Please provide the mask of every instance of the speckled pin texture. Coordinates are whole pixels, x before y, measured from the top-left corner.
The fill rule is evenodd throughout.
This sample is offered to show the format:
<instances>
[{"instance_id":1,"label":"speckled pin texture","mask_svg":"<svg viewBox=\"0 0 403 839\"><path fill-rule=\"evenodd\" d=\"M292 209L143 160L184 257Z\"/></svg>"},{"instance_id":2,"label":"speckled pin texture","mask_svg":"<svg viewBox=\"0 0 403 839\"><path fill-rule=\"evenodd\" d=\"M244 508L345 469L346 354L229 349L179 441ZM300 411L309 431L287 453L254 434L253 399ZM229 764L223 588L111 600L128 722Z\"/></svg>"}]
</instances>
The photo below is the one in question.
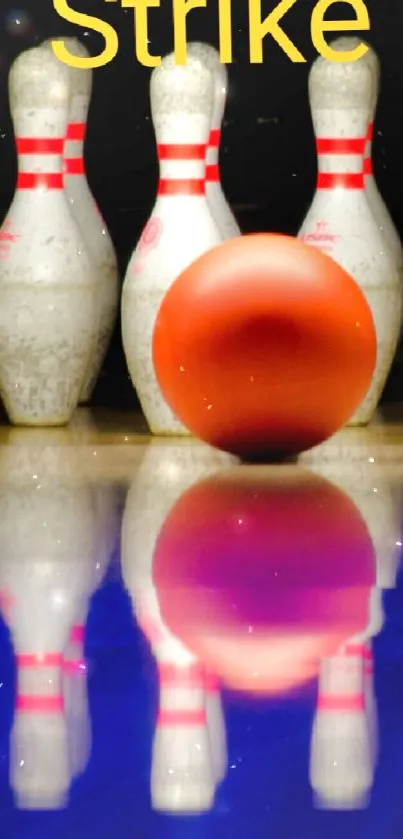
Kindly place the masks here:
<instances>
[{"instance_id":1,"label":"speckled pin texture","mask_svg":"<svg viewBox=\"0 0 403 839\"><path fill-rule=\"evenodd\" d=\"M187 46L187 53L188 59L192 57L199 59L204 66L212 73L214 81L214 104L211 123L213 128L220 128L222 121L227 97L228 79L228 74L225 64L221 64L219 52L212 46L208 44L200 42L190 42Z\"/></svg>"},{"instance_id":2,"label":"speckled pin texture","mask_svg":"<svg viewBox=\"0 0 403 839\"><path fill-rule=\"evenodd\" d=\"M366 188L318 189L298 236L310 242L318 235L317 247L324 248L319 231L324 230L330 245L329 255L354 278L364 294L372 312L377 336L377 361L371 385L363 401L348 425L366 425L372 419L384 387L396 350L400 330L402 309L402 289L397 262L390 250L369 203ZM310 103L315 131L318 137L334 139L365 139L372 115L373 95L375 84L372 66L367 54L355 61L346 63L331 62L320 56L314 63L309 78ZM327 172L364 173L364 155L350 154L320 155L319 168ZM339 38L335 48L343 51L348 44Z\"/></svg>"},{"instance_id":3,"label":"speckled pin texture","mask_svg":"<svg viewBox=\"0 0 403 839\"><path fill-rule=\"evenodd\" d=\"M69 174L65 172L64 180L65 192L72 213L81 230L97 270L97 279L96 295L98 310L99 323L97 344L80 395L80 403L86 403L90 400L100 373L110 342L116 321L120 290L117 261L113 244L108 230L91 192L85 174ZM92 91L93 74L91 69L81 69L70 67L71 103L69 121L75 123L85 123L87 119ZM43 42L53 51L51 45L52 40L63 41L67 50L73 55L85 58L89 56L89 52L79 39L60 36ZM83 157L83 141L69 141L65 145L65 159L71 159Z\"/></svg>"},{"instance_id":4,"label":"speckled pin texture","mask_svg":"<svg viewBox=\"0 0 403 839\"><path fill-rule=\"evenodd\" d=\"M70 73L71 97L80 96L88 97L88 105L92 90L93 75L91 69L81 69L72 67L68 67ZM90 54L86 48L79 39L73 37L55 36L46 40L44 44L48 45L52 52L52 41L62 41L69 53L77 57L88 58Z\"/></svg>"},{"instance_id":5,"label":"speckled pin texture","mask_svg":"<svg viewBox=\"0 0 403 839\"><path fill-rule=\"evenodd\" d=\"M386 247L397 268L400 280L403 288L403 247L395 225L383 198L380 193L373 172L365 174L365 187L367 200ZM372 74L372 97L370 107L370 123L374 122L379 98L381 79L381 67L379 57L371 45L356 37L343 36L330 43L331 48L340 51L348 51L356 49L362 42L369 48L361 60L367 64ZM368 139L365 157L372 158L372 140ZM398 351L403 358L403 345Z\"/></svg>"},{"instance_id":6,"label":"speckled pin texture","mask_svg":"<svg viewBox=\"0 0 403 839\"><path fill-rule=\"evenodd\" d=\"M173 413L163 397L155 373L152 354L152 344L155 319L164 296L177 277L202 254L222 241L222 235L215 221L204 192L193 194L174 190L174 195L158 194L152 213L128 264L122 292L122 334L124 350L129 372L151 431L155 434L171 436L188 435L188 431ZM207 146L209 136L214 98L214 81L212 73L195 57L190 56L185 66L176 65L174 54L163 57L162 65L153 71L150 84L150 97L153 122L157 144L179 146ZM160 177L175 182L195 181L204 184L205 162L197 154L195 159L160 160Z\"/></svg>"},{"instance_id":7,"label":"speckled pin texture","mask_svg":"<svg viewBox=\"0 0 403 839\"><path fill-rule=\"evenodd\" d=\"M154 124L166 115L171 117L173 113L199 114L206 115L211 120L212 110L214 99L214 80L210 71L198 57L189 54L186 65L176 65L173 52L163 58L160 66L153 70L150 83L150 93L151 107Z\"/></svg>"},{"instance_id":8,"label":"speckled pin texture","mask_svg":"<svg viewBox=\"0 0 403 839\"><path fill-rule=\"evenodd\" d=\"M6 229L10 244L7 251L3 251L0 263L0 386L5 407L12 423L24 425L62 425L68 422L77 404L79 393L91 356L96 338L97 322L94 267L77 225L72 217L62 189L34 185L26 189L17 189L0 234ZM9 82L11 111L16 137L55 139L62 140L66 129L70 104L70 69L58 60L48 48L38 47L20 54L11 68ZM62 154L34 155L20 156L19 165L24 172L62 173Z\"/></svg>"},{"instance_id":9,"label":"speckled pin texture","mask_svg":"<svg viewBox=\"0 0 403 839\"><path fill-rule=\"evenodd\" d=\"M197 58L208 68L214 78L214 101L211 119L211 129L220 132L224 115L228 86L228 74L225 64L221 63L218 51L211 45L200 42L190 42L187 46L187 55ZM206 195L212 213L224 240L235 237L240 235L240 229L224 194L220 180L212 180L208 179L206 183ZM219 161L219 146L209 145L207 150L206 163L211 166L217 166Z\"/></svg>"},{"instance_id":10,"label":"speckled pin texture","mask_svg":"<svg viewBox=\"0 0 403 839\"><path fill-rule=\"evenodd\" d=\"M373 100L373 91L374 85L371 67L365 58L352 62L345 63L331 62L322 56L319 56L312 66L309 77L309 92L312 109L359 109L363 107L363 103L368 102L369 108ZM343 39L338 39L330 45L336 51L342 51L346 49Z\"/></svg>"},{"instance_id":11,"label":"speckled pin texture","mask_svg":"<svg viewBox=\"0 0 403 839\"><path fill-rule=\"evenodd\" d=\"M68 107L71 95L69 67L56 59L52 52L36 47L20 54L14 62L10 70L8 84L10 108L12 112L18 109L37 108L61 108Z\"/></svg>"},{"instance_id":12,"label":"speckled pin texture","mask_svg":"<svg viewBox=\"0 0 403 839\"><path fill-rule=\"evenodd\" d=\"M379 95L380 77L380 62L378 57L371 45L359 38L350 36L343 36L330 42L329 46L333 50L340 52L351 52L357 49L363 43L367 48L367 52L360 61L364 64L367 64L371 71L372 77L371 120L373 119L376 109Z\"/></svg>"}]
</instances>

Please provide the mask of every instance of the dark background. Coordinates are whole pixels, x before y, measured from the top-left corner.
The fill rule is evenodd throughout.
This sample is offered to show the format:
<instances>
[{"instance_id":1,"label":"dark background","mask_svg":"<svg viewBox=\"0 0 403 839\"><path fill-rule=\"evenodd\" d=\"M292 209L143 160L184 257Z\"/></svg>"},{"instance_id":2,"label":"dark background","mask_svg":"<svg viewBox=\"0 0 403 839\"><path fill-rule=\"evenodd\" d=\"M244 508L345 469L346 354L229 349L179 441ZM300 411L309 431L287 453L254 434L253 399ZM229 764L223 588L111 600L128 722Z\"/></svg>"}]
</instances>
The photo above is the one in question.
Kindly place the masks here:
<instances>
[{"instance_id":1,"label":"dark background","mask_svg":"<svg viewBox=\"0 0 403 839\"><path fill-rule=\"evenodd\" d=\"M282 21L283 28L307 60L306 64L294 64L270 36L265 39L263 64L251 65L249 55L248 0L232 0L233 63L229 67L229 92L223 128L220 158L222 185L244 232L268 230L296 235L315 191L316 155L307 92L307 77L311 63L317 55L310 38L310 18L317 0L298 0ZM122 275L154 203L158 173L154 134L150 115L148 89L151 70L139 64L134 53L134 9L122 9L119 2L100 0L70 0L70 7L112 23L119 36L119 53L111 63L94 71L94 85L85 151L88 181L105 217L117 251ZM377 181L399 231L403 235L403 120L403 5L401 0L366 0L372 29L362 37L371 43L382 61L382 85L375 127L374 168ZM12 128L8 106L7 79L10 64L19 52L53 35L68 34L81 38L92 55L101 53L105 40L92 30L84 30L61 19L50 0L0 0L0 212L3 219L12 200L16 175L16 162ZM124 363L119 322L92 402L128 409L138 404ZM161 8L148 10L150 53L161 56L173 49L172 0L161 0ZM188 40L202 40L218 46L218 0L207 0L207 8L190 11L188 19ZM403 401L403 370L395 363L382 401ZM353 19L356 15L348 2L336 2L326 15L329 19ZM262 19L277 5L277 0L262 0Z\"/></svg>"}]
</instances>

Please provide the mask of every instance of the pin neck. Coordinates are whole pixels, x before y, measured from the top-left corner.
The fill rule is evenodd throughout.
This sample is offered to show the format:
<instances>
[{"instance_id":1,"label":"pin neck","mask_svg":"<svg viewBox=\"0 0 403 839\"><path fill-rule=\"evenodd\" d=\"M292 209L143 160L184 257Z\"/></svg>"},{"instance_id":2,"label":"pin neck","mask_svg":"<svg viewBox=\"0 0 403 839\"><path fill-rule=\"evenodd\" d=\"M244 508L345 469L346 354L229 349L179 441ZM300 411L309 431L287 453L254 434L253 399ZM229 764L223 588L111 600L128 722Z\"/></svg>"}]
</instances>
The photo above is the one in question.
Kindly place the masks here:
<instances>
[{"instance_id":1,"label":"pin neck","mask_svg":"<svg viewBox=\"0 0 403 839\"><path fill-rule=\"evenodd\" d=\"M368 127L367 139L366 146L364 164L364 175L367 177L373 176L372 150L373 140L374 124L370 123Z\"/></svg>"},{"instance_id":2,"label":"pin neck","mask_svg":"<svg viewBox=\"0 0 403 839\"><path fill-rule=\"evenodd\" d=\"M17 683L18 687L15 708L18 713L31 714L59 714L64 712L64 701L61 689L61 683L63 656L58 653L47 653L42 655L32 654L18 655L16 660L18 671Z\"/></svg>"},{"instance_id":3,"label":"pin neck","mask_svg":"<svg viewBox=\"0 0 403 839\"><path fill-rule=\"evenodd\" d=\"M16 147L18 158L18 169L17 190L30 189L45 191L63 189L63 157L64 137L16 137Z\"/></svg>"},{"instance_id":4,"label":"pin neck","mask_svg":"<svg viewBox=\"0 0 403 839\"><path fill-rule=\"evenodd\" d=\"M318 173L317 189L330 189L341 188L349 190L364 190L364 157L366 138L345 138L317 137Z\"/></svg>"},{"instance_id":5,"label":"pin neck","mask_svg":"<svg viewBox=\"0 0 403 839\"><path fill-rule=\"evenodd\" d=\"M86 125L85 121L71 121L68 126L64 148L64 153L63 170L65 175L69 176L84 175L85 171L83 153L83 149L86 131Z\"/></svg>"},{"instance_id":6,"label":"pin neck","mask_svg":"<svg viewBox=\"0 0 403 839\"><path fill-rule=\"evenodd\" d=\"M207 166L206 173L206 179L209 181L218 179L219 171L218 173L219 150L220 145L221 133L219 129L212 129L210 132L206 155L206 162Z\"/></svg>"},{"instance_id":7,"label":"pin neck","mask_svg":"<svg viewBox=\"0 0 403 839\"><path fill-rule=\"evenodd\" d=\"M160 708L158 718L158 727L198 727L206 725L205 693L206 681L204 668L198 661L182 667L167 663L160 664L159 669L160 697Z\"/></svg>"},{"instance_id":8,"label":"pin neck","mask_svg":"<svg viewBox=\"0 0 403 839\"><path fill-rule=\"evenodd\" d=\"M189 143L185 144L160 144L157 147L160 171L160 177L158 191L159 196L201 196L205 194L205 172L206 144Z\"/></svg>"}]
</instances>

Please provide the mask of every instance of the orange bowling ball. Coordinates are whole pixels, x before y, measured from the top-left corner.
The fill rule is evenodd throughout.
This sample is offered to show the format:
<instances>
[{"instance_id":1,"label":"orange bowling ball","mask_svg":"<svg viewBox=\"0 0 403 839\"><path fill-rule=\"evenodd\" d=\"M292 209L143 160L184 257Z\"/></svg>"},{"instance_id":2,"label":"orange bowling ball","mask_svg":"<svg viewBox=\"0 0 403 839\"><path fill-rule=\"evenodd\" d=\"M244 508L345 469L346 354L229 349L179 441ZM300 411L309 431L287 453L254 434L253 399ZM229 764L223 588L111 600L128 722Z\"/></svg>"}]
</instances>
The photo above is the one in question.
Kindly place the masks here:
<instances>
[{"instance_id":1,"label":"orange bowling ball","mask_svg":"<svg viewBox=\"0 0 403 839\"><path fill-rule=\"evenodd\" d=\"M160 531L153 556L153 577L162 618L169 630L228 687L269 695L285 693L316 677L321 659L332 654L352 636L365 631L369 621L370 591L375 582L376 565L373 544L362 516L350 498L336 486L314 474L288 466L270 467L242 466L203 480L186 491L171 509Z\"/></svg>"},{"instance_id":2,"label":"orange bowling ball","mask_svg":"<svg viewBox=\"0 0 403 839\"><path fill-rule=\"evenodd\" d=\"M170 407L191 433L210 445L251 460L294 454L320 443L338 430L351 418L369 388L376 361L376 336L371 311L360 289L352 277L324 253L289 236L253 234L223 242L193 263L180 275L167 292L157 315L153 338L153 357L157 378L163 394Z\"/></svg>"}]
</instances>

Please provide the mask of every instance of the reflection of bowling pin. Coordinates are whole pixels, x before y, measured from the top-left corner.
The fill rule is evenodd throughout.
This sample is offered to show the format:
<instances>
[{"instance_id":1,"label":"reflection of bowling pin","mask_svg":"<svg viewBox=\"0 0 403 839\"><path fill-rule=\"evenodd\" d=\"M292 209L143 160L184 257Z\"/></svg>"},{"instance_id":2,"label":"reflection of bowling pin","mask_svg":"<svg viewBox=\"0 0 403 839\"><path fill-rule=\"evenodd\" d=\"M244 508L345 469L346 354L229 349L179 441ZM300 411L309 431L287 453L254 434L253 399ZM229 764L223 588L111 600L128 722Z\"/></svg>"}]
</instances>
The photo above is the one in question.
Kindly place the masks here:
<instances>
[{"instance_id":1,"label":"reflection of bowling pin","mask_svg":"<svg viewBox=\"0 0 403 839\"><path fill-rule=\"evenodd\" d=\"M215 90L214 105L212 114L210 134L206 158L206 193L208 202L215 221L223 238L228 239L240 235L240 230L223 192L220 180L219 165L219 152L222 124L226 102L228 82L228 73L225 65L221 63L219 54L215 48L206 43L192 42L187 45L187 54L196 57L208 68L213 75L215 83Z\"/></svg>"},{"instance_id":2,"label":"reflection of bowling pin","mask_svg":"<svg viewBox=\"0 0 403 839\"><path fill-rule=\"evenodd\" d=\"M203 666L165 627L159 615L153 615L152 610L142 602L142 593L146 601L146 590L133 599L138 621L150 643L158 665L159 687L159 708L153 744L151 778L151 795L153 807L157 810L177 812L193 812L209 810L214 802L215 780L211 758L209 734L206 715L205 674Z\"/></svg>"},{"instance_id":3,"label":"reflection of bowling pin","mask_svg":"<svg viewBox=\"0 0 403 839\"><path fill-rule=\"evenodd\" d=\"M334 438L300 456L299 460L337 485L352 499L364 519L373 543L376 559L376 584L379 589L391 589L395 587L400 560L400 516L399 512L400 494L397 489L400 484L400 470L394 479L391 467L393 462L385 463L375 441L368 438L368 432L357 428L348 431L348 439L343 438L343 431L340 439Z\"/></svg>"},{"instance_id":4,"label":"reflection of bowling pin","mask_svg":"<svg viewBox=\"0 0 403 839\"><path fill-rule=\"evenodd\" d=\"M173 282L195 259L220 242L222 238L212 216L206 199L205 180L205 157L214 98L214 83L212 75L199 59L189 56L185 66L176 65L174 54L164 57L160 67L154 69L151 79L150 92L151 106L160 164L160 176L157 199L151 216L129 263L123 287L122 302L122 335L127 364L144 413L152 432L159 434L189 434L174 416L163 398L156 379L152 357L152 337L157 312L165 294Z\"/></svg>"},{"instance_id":5,"label":"reflection of bowling pin","mask_svg":"<svg viewBox=\"0 0 403 839\"><path fill-rule=\"evenodd\" d=\"M321 761L331 764L335 747L340 764L348 762L351 750L356 749L357 736L364 752L370 756L372 775L376 766L378 755L378 728L373 666L372 638L381 631L384 619L382 604L382 589L395 587L400 550L398 500L390 473L390 466L379 458L377 447L368 437L368 433L358 429L349 432L348 443L330 441L301 456L300 460L324 476L329 478L348 494L360 511L365 521L374 546L376 582L372 589L369 604L369 623L363 632L350 639L345 646L348 653L351 668L361 669L363 685L362 712L366 715L367 739L364 744L363 718L356 714L354 721L361 734L346 740L345 749L341 756L326 727L322 728L322 740L315 727L315 738L312 782L321 790ZM341 793L335 793L334 806L342 806L339 800ZM333 721L335 728L333 738L337 736L337 717ZM326 667L331 668L333 659L329 659ZM344 790L343 795L348 797L348 791ZM333 806L329 798L327 806ZM337 778L332 783L341 783ZM337 667L338 655L335 659Z\"/></svg>"},{"instance_id":6,"label":"reflection of bowling pin","mask_svg":"<svg viewBox=\"0 0 403 839\"><path fill-rule=\"evenodd\" d=\"M345 645L338 654L323 660L320 667L318 703L312 733L310 763L310 782L315 793L317 806L332 809L358 809L367 805L369 793L372 785L373 769L365 701L364 668L364 650L359 656L355 647L350 651L349 646Z\"/></svg>"},{"instance_id":7,"label":"reflection of bowling pin","mask_svg":"<svg viewBox=\"0 0 403 839\"><path fill-rule=\"evenodd\" d=\"M68 644L64 652L63 679L63 691L68 732L71 774L76 776L85 770L91 750L92 737L87 692L87 664L84 657L85 629L91 597L100 586L108 566L116 543L118 526L117 503L117 492L115 487L94 486L93 493L95 512L94 526L95 530L94 553L88 590L84 591L74 618L74 624L71 630Z\"/></svg>"},{"instance_id":8,"label":"reflection of bowling pin","mask_svg":"<svg viewBox=\"0 0 403 839\"><path fill-rule=\"evenodd\" d=\"M208 685L202 664L168 629L163 622L152 574L154 548L161 528L170 509L180 495L196 480L233 461L230 457L205 447L150 445L136 474L127 496L122 528L122 566L125 582L131 596L136 617L150 643L158 665L160 685L160 708L154 740L151 781L152 800L154 808L179 812L208 810L212 805L216 781L221 780L225 758L212 755L210 748L211 724L220 725L220 717L216 714L213 722L207 703L206 689ZM222 744L225 735L216 730Z\"/></svg>"},{"instance_id":9,"label":"reflection of bowling pin","mask_svg":"<svg viewBox=\"0 0 403 839\"><path fill-rule=\"evenodd\" d=\"M23 809L58 808L65 805L71 778L68 753L68 741L62 687L63 652L78 603L86 588L93 551L93 510L90 492L83 482L77 480L74 470L74 454L70 447L37 446L26 447L12 446L2 450L0 458L0 568L1 586L8 606L6 618L11 631L17 661L17 693L11 741L11 784L18 806Z\"/></svg>"},{"instance_id":10,"label":"reflection of bowling pin","mask_svg":"<svg viewBox=\"0 0 403 839\"><path fill-rule=\"evenodd\" d=\"M227 749L226 726L222 705L219 685L217 680L213 674L206 673L206 713L214 775L217 783L221 782L226 777L228 765L227 754Z\"/></svg>"},{"instance_id":11,"label":"reflection of bowling pin","mask_svg":"<svg viewBox=\"0 0 403 839\"><path fill-rule=\"evenodd\" d=\"M378 757L378 724L376 698L374 693L372 639L382 628L384 618L382 606L382 592L375 585L371 591L369 603L369 622L363 632L351 638L338 650L337 654L326 659L321 663L317 712L314 722L311 749L311 781L319 806L331 809L360 808L367 805Z\"/></svg>"},{"instance_id":12,"label":"reflection of bowling pin","mask_svg":"<svg viewBox=\"0 0 403 839\"><path fill-rule=\"evenodd\" d=\"M67 136L64 148L64 190L73 215L79 226L96 268L97 279L96 290L97 316L97 341L80 395L80 403L88 402L91 396L104 361L116 320L119 293L117 263L113 245L108 231L90 190L86 176L83 152L87 120L92 88L92 70L70 68L72 93ZM63 41L70 54L86 58L90 54L79 39L62 37Z\"/></svg>"},{"instance_id":13,"label":"reflection of bowling pin","mask_svg":"<svg viewBox=\"0 0 403 839\"><path fill-rule=\"evenodd\" d=\"M365 425L370 421L380 399L394 356L400 331L402 290L396 264L385 245L366 198L363 168L365 146L373 99L374 80L370 64L364 58L351 63L330 62L320 56L314 63L309 76L310 101L318 151L318 180L316 194L298 236L307 243L327 251L340 265L352 275L365 295L374 319L377 339L377 362L370 388L350 424ZM336 41L335 49L341 49Z\"/></svg>"},{"instance_id":14,"label":"reflection of bowling pin","mask_svg":"<svg viewBox=\"0 0 403 839\"><path fill-rule=\"evenodd\" d=\"M30 425L61 425L69 422L78 400L81 386L96 339L95 288L95 272L77 226L70 213L63 189L63 148L70 103L70 69L60 62L46 46L21 53L12 66L9 77L10 107L15 131L19 170L16 193L0 233L0 239L7 240L7 247L0 250L0 385L6 409L12 423Z\"/></svg>"},{"instance_id":15,"label":"reflection of bowling pin","mask_svg":"<svg viewBox=\"0 0 403 839\"><path fill-rule=\"evenodd\" d=\"M331 480L347 493L359 510L366 524L373 543L376 565L376 584L372 590L370 602L370 623L364 633L354 639L354 643L365 645L365 658L367 710L370 720L373 759L376 763L377 750L377 725L375 701L373 695L373 670L371 638L380 632L383 625L382 590L395 588L400 559L400 523L399 508L400 496L395 487L390 465L382 461L375 443L368 439L367 432L360 429L348 431L349 436L345 446L342 441L330 440L300 457L300 461L307 464L315 471Z\"/></svg>"}]
</instances>

